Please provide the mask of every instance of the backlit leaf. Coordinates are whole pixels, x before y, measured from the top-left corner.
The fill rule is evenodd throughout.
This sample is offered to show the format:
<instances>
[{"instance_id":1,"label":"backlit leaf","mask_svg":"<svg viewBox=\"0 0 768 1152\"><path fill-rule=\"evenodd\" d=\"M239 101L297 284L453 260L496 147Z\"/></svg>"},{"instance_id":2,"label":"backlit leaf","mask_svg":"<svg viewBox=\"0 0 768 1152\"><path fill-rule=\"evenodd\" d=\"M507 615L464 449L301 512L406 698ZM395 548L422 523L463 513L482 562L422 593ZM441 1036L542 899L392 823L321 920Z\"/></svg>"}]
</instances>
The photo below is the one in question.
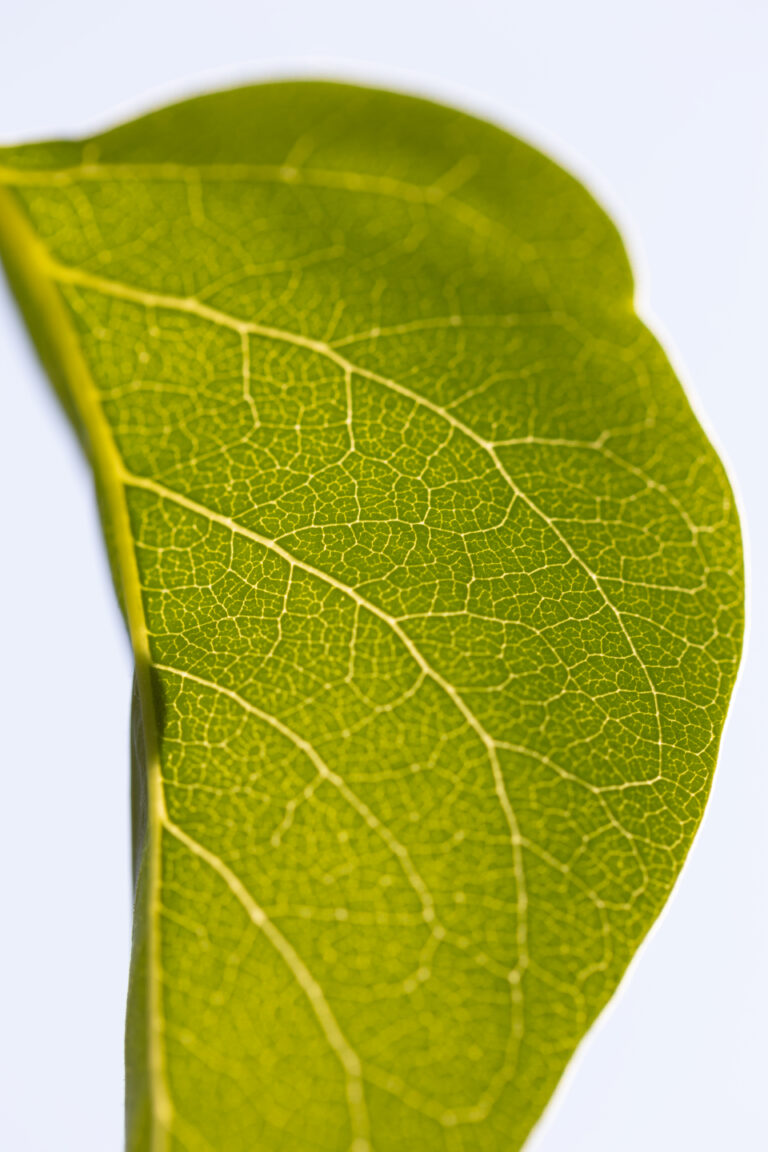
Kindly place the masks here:
<instances>
[{"instance_id":1,"label":"backlit leaf","mask_svg":"<svg viewBox=\"0 0 768 1152\"><path fill-rule=\"evenodd\" d=\"M0 150L0 251L38 347L93 465L114 577L136 656L135 767L136 916L128 1022L128 1146L131 1152L512 1152L522 1146L579 1041L611 994L670 891L702 815L740 648L743 600L739 530L728 481L661 349L634 312L631 270L613 225L579 184L536 151L493 126L412 98L324 83L264 85L187 101L92 139Z\"/></svg>"}]
</instances>

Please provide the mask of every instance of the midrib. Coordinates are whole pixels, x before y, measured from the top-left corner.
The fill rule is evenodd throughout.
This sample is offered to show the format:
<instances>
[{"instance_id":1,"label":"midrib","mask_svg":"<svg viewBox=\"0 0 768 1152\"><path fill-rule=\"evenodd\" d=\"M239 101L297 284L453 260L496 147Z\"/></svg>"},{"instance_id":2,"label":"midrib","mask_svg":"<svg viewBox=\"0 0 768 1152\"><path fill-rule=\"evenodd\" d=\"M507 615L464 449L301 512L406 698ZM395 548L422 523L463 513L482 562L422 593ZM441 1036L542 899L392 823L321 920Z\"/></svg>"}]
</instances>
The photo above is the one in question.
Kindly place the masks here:
<instances>
[{"instance_id":1,"label":"midrib","mask_svg":"<svg viewBox=\"0 0 768 1152\"><path fill-rule=\"evenodd\" d=\"M58 289L47 274L49 258L10 190L0 186L0 253L12 279L23 288L27 299L44 321L50 349L61 368L86 441L88 452L108 514L115 547L122 604L134 654L146 758L148 803L147 856L149 898L148 917L148 945L147 1024L152 1152L166 1152L173 1111L168 1085L163 1038L158 924L160 904L162 829L168 821L161 777L154 698L152 688L149 638L124 486L120 474L120 460L113 437L98 400L95 387Z\"/></svg>"}]
</instances>

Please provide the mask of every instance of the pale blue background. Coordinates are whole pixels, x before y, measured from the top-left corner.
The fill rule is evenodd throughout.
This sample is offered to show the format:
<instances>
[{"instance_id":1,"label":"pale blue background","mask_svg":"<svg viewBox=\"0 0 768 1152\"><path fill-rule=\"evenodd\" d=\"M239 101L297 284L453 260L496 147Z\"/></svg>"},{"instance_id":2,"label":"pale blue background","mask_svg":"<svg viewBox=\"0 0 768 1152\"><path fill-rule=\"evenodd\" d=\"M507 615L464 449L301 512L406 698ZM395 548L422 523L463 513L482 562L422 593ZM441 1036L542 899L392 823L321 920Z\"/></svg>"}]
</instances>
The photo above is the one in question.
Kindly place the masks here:
<instances>
[{"instance_id":1,"label":"pale blue background","mask_svg":"<svg viewBox=\"0 0 768 1152\"><path fill-rule=\"evenodd\" d=\"M383 0L218 0L208 5L194 0L31 0L5 4L0 19L0 141L81 132L198 88L277 73L339 75L388 83L458 102L503 121L549 148L593 186L629 235L648 313L668 340L732 470L749 526L753 587L751 640L726 736L709 813L667 915L647 943L617 1001L583 1050L530 1152L765 1152L768 1142L766 1107L768 1008L766 712L768 708L768 374L766 370L768 235L768 6L758 0L525 0ZM127 734L131 665L108 579L86 471L28 348L4 288L0 292L0 522L7 553L1 566L3 762L0 788L0 1147L11 1152L119 1152L122 1140L122 1021L129 943Z\"/></svg>"}]
</instances>

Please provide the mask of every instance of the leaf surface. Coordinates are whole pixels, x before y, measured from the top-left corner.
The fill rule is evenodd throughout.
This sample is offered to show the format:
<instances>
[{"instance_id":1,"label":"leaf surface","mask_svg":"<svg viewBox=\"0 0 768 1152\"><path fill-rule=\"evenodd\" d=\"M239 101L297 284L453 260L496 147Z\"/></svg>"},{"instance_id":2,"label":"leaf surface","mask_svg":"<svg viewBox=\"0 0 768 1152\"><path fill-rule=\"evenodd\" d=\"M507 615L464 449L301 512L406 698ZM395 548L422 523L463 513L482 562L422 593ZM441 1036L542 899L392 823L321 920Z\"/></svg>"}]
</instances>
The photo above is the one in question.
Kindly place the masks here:
<instances>
[{"instance_id":1,"label":"leaf surface","mask_svg":"<svg viewBox=\"0 0 768 1152\"><path fill-rule=\"evenodd\" d=\"M491 125L413 98L331 84L285 82L212 95L160 111L90 140L0 150L0 251L38 347L93 465L113 571L136 657L134 824L138 889L126 1044L130 1152L512 1152L523 1145L576 1046L614 989L669 893L702 815L741 645L743 598L739 528L728 481L660 347L634 312L631 270L614 226L580 185L537 151Z\"/></svg>"}]
</instances>

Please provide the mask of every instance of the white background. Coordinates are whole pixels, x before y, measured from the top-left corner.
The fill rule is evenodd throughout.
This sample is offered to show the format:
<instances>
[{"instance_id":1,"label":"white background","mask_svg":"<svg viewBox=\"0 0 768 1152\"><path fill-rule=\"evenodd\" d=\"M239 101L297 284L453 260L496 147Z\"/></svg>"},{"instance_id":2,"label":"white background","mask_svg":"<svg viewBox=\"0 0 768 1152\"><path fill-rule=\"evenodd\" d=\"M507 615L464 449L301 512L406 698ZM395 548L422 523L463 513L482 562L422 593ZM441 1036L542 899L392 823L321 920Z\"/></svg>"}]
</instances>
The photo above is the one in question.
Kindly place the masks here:
<instances>
[{"instance_id":1,"label":"white background","mask_svg":"<svg viewBox=\"0 0 768 1152\"><path fill-rule=\"evenodd\" d=\"M751 552L751 634L707 817L670 906L640 954L619 996L584 1048L531 1145L531 1152L765 1152L768 1006L766 709L768 705L768 472L766 372L768 233L768 6L760 0L525 0L368 0L169 0L50 0L6 1L0 16L0 142L85 131L200 88L278 74L341 76L389 84L443 98L496 118L547 148L591 184L628 234L647 314L670 347L732 472L742 503ZM122 1144L122 1027L129 941L128 727L131 663L109 583L86 471L2 287L0 291L0 480L3 755L0 803L0 1146L10 1152L118 1152Z\"/></svg>"}]
</instances>

